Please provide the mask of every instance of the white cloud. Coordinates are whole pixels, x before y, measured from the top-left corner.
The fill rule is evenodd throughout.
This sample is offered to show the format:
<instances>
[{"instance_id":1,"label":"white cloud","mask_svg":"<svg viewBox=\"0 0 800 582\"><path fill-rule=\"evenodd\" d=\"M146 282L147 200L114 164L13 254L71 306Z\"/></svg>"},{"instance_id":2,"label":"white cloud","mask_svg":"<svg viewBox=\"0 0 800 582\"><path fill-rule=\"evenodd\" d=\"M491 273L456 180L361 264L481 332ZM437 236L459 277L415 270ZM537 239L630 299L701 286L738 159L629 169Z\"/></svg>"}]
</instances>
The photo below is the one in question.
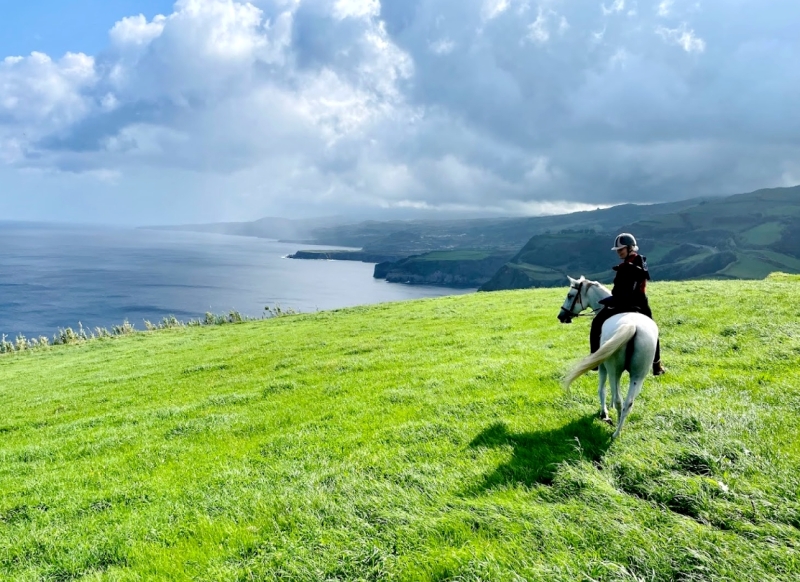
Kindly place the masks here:
<instances>
[{"instance_id":1,"label":"white cloud","mask_svg":"<svg viewBox=\"0 0 800 582\"><path fill-rule=\"evenodd\" d=\"M5 115L18 121L35 120L46 120L59 126L73 122L87 113L91 106L90 100L83 95L82 91L97 82L94 59L82 53L68 53L58 61L54 61L46 54L34 52L27 58L18 57L6 58L0 65L0 107Z\"/></svg>"},{"instance_id":2,"label":"white cloud","mask_svg":"<svg viewBox=\"0 0 800 582\"><path fill-rule=\"evenodd\" d=\"M702 53L705 49L706 44L704 40L696 36L694 30L690 30L684 22L678 28L670 29L662 26L656 27L656 33L666 41L679 46L688 53L694 53L692 52Z\"/></svg>"},{"instance_id":3,"label":"white cloud","mask_svg":"<svg viewBox=\"0 0 800 582\"><path fill-rule=\"evenodd\" d=\"M349 18L371 18L379 15L380 11L380 0L336 0L333 11L335 16L340 19Z\"/></svg>"},{"instance_id":4,"label":"white cloud","mask_svg":"<svg viewBox=\"0 0 800 582\"><path fill-rule=\"evenodd\" d=\"M601 4L602 13L607 16L616 13L622 12L625 7L625 0L614 0L610 7L606 7L605 4Z\"/></svg>"},{"instance_id":5,"label":"white cloud","mask_svg":"<svg viewBox=\"0 0 800 582\"><path fill-rule=\"evenodd\" d=\"M118 46L132 45L139 46L147 45L160 35L163 31L166 19L163 15L158 15L149 23L143 14L136 16L127 17L116 23L109 33L112 43Z\"/></svg>"},{"instance_id":6,"label":"white cloud","mask_svg":"<svg viewBox=\"0 0 800 582\"><path fill-rule=\"evenodd\" d=\"M483 20L490 20L495 18L507 10L510 5L510 0L483 0L481 12Z\"/></svg>"},{"instance_id":7,"label":"white cloud","mask_svg":"<svg viewBox=\"0 0 800 582\"><path fill-rule=\"evenodd\" d=\"M447 38L443 38L431 43L430 43L429 47L432 52L438 55L445 55L451 53L455 47L455 43L451 40Z\"/></svg>"},{"instance_id":8,"label":"white cloud","mask_svg":"<svg viewBox=\"0 0 800 582\"><path fill-rule=\"evenodd\" d=\"M536 20L528 26L528 33L527 38L539 44L544 44L549 40L550 34L547 25L547 20L541 8L539 9Z\"/></svg>"},{"instance_id":9,"label":"white cloud","mask_svg":"<svg viewBox=\"0 0 800 582\"><path fill-rule=\"evenodd\" d=\"M505 212L515 215L533 216L540 215L556 215L607 208L610 205L604 204L594 204L578 203L561 200L547 201L535 201L513 203Z\"/></svg>"},{"instance_id":10,"label":"white cloud","mask_svg":"<svg viewBox=\"0 0 800 582\"><path fill-rule=\"evenodd\" d=\"M592 44L599 44L603 42L607 30L604 26L603 30L593 31L590 34L590 40Z\"/></svg>"},{"instance_id":11,"label":"white cloud","mask_svg":"<svg viewBox=\"0 0 800 582\"><path fill-rule=\"evenodd\" d=\"M551 39L551 31L554 27L559 36L563 36L569 30L570 26L566 17L557 13L552 9L544 9L541 5L537 11L537 15L536 20L528 25L527 30L526 38L531 41L538 44L545 44Z\"/></svg>"},{"instance_id":12,"label":"white cloud","mask_svg":"<svg viewBox=\"0 0 800 582\"><path fill-rule=\"evenodd\" d=\"M663 0L658 4L657 11L657 15L660 17L665 17L669 16L671 10L675 0Z\"/></svg>"},{"instance_id":13,"label":"white cloud","mask_svg":"<svg viewBox=\"0 0 800 582\"><path fill-rule=\"evenodd\" d=\"M17 163L32 153L31 142L50 134L67 128L83 119L97 106L89 91L97 82L94 58L81 53L68 53L58 61L54 61L47 55L35 52L28 57L17 57L7 58L0 62L0 158L7 163Z\"/></svg>"}]
</instances>

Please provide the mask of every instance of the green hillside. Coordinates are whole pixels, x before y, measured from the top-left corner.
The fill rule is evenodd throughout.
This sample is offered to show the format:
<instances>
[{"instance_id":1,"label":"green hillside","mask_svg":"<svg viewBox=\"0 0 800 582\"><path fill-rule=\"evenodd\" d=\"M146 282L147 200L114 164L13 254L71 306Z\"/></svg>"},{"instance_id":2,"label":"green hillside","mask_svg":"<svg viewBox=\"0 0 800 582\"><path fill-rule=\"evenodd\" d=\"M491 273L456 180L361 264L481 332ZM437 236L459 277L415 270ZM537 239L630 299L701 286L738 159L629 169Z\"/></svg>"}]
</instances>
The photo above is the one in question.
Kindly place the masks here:
<instances>
[{"instance_id":1,"label":"green hillside","mask_svg":"<svg viewBox=\"0 0 800 582\"><path fill-rule=\"evenodd\" d=\"M708 199L698 198L676 202L647 205L624 204L608 208L552 216L483 218L479 219L371 221L316 228L313 232L313 242L324 245L362 247L367 254L402 254L406 256L444 250L484 250L517 252L533 235L567 229L587 229L603 231L648 217L679 212Z\"/></svg>"},{"instance_id":2,"label":"green hillside","mask_svg":"<svg viewBox=\"0 0 800 582\"><path fill-rule=\"evenodd\" d=\"M692 206L669 213L655 213L651 216L634 222L620 223L614 230L564 230L552 233L535 234L509 263L503 266L482 289L489 291L506 289L562 285L566 275L576 276L583 274L609 283L613 278L612 266L617 261L610 248L615 235L622 231L634 233L642 251L647 257L654 275L658 280L681 280L701 278L740 279L760 279L775 271L800 273L800 186L792 188L767 189L751 193L700 201Z\"/></svg>"},{"instance_id":3,"label":"green hillside","mask_svg":"<svg viewBox=\"0 0 800 582\"><path fill-rule=\"evenodd\" d=\"M453 250L449 251L434 251L397 260L380 262L375 267L373 276L390 282L415 284L442 285L452 287L479 287L489 281L494 273L512 258L513 253L482 250Z\"/></svg>"},{"instance_id":4,"label":"green hillside","mask_svg":"<svg viewBox=\"0 0 800 582\"><path fill-rule=\"evenodd\" d=\"M0 580L295 580L304 581L795 580L800 578L800 389L800 315L796 300L799 279L786 275L763 281L655 283L649 293L662 333L667 376L648 380L620 440L610 443L611 428L596 420L596 376L583 377L566 396L558 384L573 362L587 352L588 318L563 326L555 319L566 288L498 292L371 306L224 326L173 329L1 356Z\"/></svg>"}]
</instances>

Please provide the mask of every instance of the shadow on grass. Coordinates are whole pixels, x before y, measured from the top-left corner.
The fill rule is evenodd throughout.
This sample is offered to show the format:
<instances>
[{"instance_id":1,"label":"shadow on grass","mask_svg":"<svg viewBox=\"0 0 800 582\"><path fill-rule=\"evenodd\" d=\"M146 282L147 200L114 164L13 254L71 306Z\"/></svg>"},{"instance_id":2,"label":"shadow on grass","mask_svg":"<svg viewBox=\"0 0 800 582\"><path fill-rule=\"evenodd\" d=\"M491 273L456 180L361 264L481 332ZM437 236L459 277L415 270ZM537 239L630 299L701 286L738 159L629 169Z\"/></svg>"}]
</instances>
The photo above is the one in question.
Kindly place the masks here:
<instances>
[{"instance_id":1,"label":"shadow on grass","mask_svg":"<svg viewBox=\"0 0 800 582\"><path fill-rule=\"evenodd\" d=\"M611 444L611 431L592 415L587 415L559 428L551 430L519 433L512 433L504 423L497 423L487 428L474 438L469 446L473 448L510 446L514 449L512 458L485 476L482 481L469 488L469 493L477 494L496 487L506 485L519 485L532 486L538 484L551 485L559 464L582 458L591 461L597 461L601 459Z\"/></svg>"}]
</instances>

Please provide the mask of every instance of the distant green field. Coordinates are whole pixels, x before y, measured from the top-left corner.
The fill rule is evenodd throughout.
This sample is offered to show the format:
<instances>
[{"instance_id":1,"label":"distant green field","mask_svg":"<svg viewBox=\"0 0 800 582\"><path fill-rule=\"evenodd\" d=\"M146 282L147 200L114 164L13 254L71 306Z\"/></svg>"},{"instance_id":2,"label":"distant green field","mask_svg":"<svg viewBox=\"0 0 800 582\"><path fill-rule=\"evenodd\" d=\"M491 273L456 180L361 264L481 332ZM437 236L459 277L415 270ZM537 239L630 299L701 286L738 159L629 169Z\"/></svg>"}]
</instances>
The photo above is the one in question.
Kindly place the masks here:
<instances>
[{"instance_id":1,"label":"distant green field","mask_svg":"<svg viewBox=\"0 0 800 582\"><path fill-rule=\"evenodd\" d=\"M766 277L775 270L775 266L748 254L740 254L738 260L719 272L718 275L737 279L762 279Z\"/></svg>"},{"instance_id":2,"label":"distant green field","mask_svg":"<svg viewBox=\"0 0 800 582\"><path fill-rule=\"evenodd\" d=\"M533 273L537 275L551 275L560 279L566 281L566 278L563 273L554 269L542 266L531 264L522 263L524 264L514 264L515 268Z\"/></svg>"},{"instance_id":3,"label":"distant green field","mask_svg":"<svg viewBox=\"0 0 800 582\"><path fill-rule=\"evenodd\" d=\"M770 222L755 227L743 233L742 236L745 242L751 245L768 245L773 244L780 240L784 229L785 225L775 222Z\"/></svg>"},{"instance_id":4,"label":"distant green field","mask_svg":"<svg viewBox=\"0 0 800 582\"><path fill-rule=\"evenodd\" d=\"M719 276L737 279L762 279L767 277L777 269L794 270L800 270L800 260L781 254L765 250L751 251L738 252L738 260L719 272Z\"/></svg>"},{"instance_id":5,"label":"distant green field","mask_svg":"<svg viewBox=\"0 0 800 582\"><path fill-rule=\"evenodd\" d=\"M422 260L431 261L477 261L485 259L493 255L492 251L472 250L456 250L454 251L437 251L428 253L419 258Z\"/></svg>"},{"instance_id":6,"label":"distant green field","mask_svg":"<svg viewBox=\"0 0 800 582\"><path fill-rule=\"evenodd\" d=\"M596 375L582 378L566 396L558 384L570 366L587 352L588 318L563 326L555 319L567 288L486 293L363 307L218 327L172 329L0 357L0 440L0 580L275 580L328 581L717 580L768 581L800 579L800 320L797 277L776 275L766 281L654 283L648 292L662 333L667 376L648 380L620 440L610 443L611 428L596 420Z\"/></svg>"},{"instance_id":7,"label":"distant green field","mask_svg":"<svg viewBox=\"0 0 800 582\"><path fill-rule=\"evenodd\" d=\"M800 259L795 258L788 255L767 250L760 250L756 251L749 251L749 253L759 257L768 262L770 262L774 265L784 265L793 270L800 271Z\"/></svg>"}]
</instances>

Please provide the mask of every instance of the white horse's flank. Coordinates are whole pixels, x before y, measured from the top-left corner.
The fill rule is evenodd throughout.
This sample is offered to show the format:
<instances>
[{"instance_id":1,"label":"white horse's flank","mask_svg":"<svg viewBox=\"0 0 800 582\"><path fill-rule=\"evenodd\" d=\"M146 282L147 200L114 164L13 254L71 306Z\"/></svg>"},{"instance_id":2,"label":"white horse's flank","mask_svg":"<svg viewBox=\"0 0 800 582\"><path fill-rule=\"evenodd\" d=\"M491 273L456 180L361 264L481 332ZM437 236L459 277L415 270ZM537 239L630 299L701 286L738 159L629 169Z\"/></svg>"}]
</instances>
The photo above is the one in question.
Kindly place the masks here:
<instances>
[{"instance_id":1,"label":"white horse's flank","mask_svg":"<svg viewBox=\"0 0 800 582\"><path fill-rule=\"evenodd\" d=\"M599 366L599 396L601 407L600 416L602 420L611 423L606 403L605 383L608 378L618 418L614 438L618 437L625 421L633 406L634 400L641 390L644 381L652 367L659 331L654 321L641 313L622 313L610 318L603 324L600 349L580 362L565 378L564 385L567 390L573 381L588 371ZM559 314L559 320L566 323L586 309L591 308L595 310L602 308L600 300L610 295L610 291L599 283L581 278L577 280L570 278L570 290ZM629 366L630 384L624 403L619 389L621 376L625 369L626 347L633 340L633 349Z\"/></svg>"}]
</instances>

